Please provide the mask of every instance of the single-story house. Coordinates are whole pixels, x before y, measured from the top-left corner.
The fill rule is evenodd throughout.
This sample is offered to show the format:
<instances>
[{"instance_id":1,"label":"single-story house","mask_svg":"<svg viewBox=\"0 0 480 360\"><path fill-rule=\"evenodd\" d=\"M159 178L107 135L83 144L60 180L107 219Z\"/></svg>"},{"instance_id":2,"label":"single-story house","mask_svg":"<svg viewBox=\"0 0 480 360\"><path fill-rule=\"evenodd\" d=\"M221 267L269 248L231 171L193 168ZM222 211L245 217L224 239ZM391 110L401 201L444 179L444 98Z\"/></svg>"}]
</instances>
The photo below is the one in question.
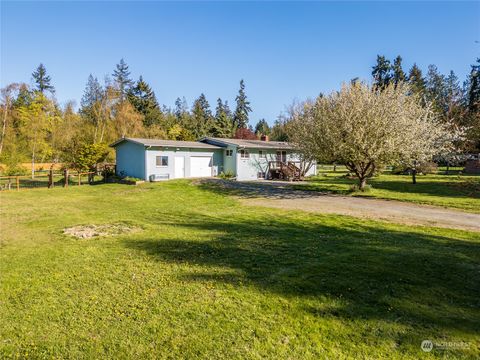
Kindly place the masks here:
<instances>
[{"instance_id":1,"label":"single-story house","mask_svg":"<svg viewBox=\"0 0 480 360\"><path fill-rule=\"evenodd\" d=\"M285 142L269 141L267 136L261 140L230 139L206 137L196 141L181 141L133 138L122 138L110 145L116 149L116 173L120 176L129 176L152 181L180 178L209 177L214 177L223 172L232 174L238 180L252 180L268 178L272 173L271 169L280 169L283 165L287 172L290 167L295 170L296 166L300 166L300 157L295 152L292 146ZM305 176L316 174L316 165L314 162L305 174Z\"/></svg>"}]
</instances>

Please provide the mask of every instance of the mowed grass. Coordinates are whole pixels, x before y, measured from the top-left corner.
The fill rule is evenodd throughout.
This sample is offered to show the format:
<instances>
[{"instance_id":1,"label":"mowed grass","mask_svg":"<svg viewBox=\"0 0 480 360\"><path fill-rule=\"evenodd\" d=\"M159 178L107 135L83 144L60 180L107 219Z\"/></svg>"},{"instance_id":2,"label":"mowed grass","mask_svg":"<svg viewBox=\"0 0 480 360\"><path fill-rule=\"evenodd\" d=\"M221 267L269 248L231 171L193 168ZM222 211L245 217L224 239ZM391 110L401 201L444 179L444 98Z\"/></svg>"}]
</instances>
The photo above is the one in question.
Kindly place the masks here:
<instances>
[{"instance_id":1,"label":"mowed grass","mask_svg":"<svg viewBox=\"0 0 480 360\"><path fill-rule=\"evenodd\" d=\"M464 210L468 212L480 213L480 175L461 175L458 170L453 170L450 175L446 175L443 170L437 174L417 176L417 184L412 184L411 175L394 175L388 172L368 180L368 184L372 187L369 192L351 192L351 186L359 182L355 179L346 178L347 170L343 167L338 167L337 171L333 173L332 166L319 168L319 175L307 179L308 185L295 185L296 188L353 196L371 197L384 199L404 201Z\"/></svg>"},{"instance_id":2,"label":"mowed grass","mask_svg":"<svg viewBox=\"0 0 480 360\"><path fill-rule=\"evenodd\" d=\"M240 206L234 199L183 180L135 187L114 184L0 193L1 221L0 265L0 358L70 358L74 359L111 358L137 359L146 358L239 358L331 359L354 358L425 359L438 358L478 358L480 325L480 234L454 230L403 226L346 217ZM118 236L78 239L62 235L63 228L75 225L121 223L141 228L138 232ZM425 354L419 347L424 339L467 343L464 349L437 349Z\"/></svg>"}]
</instances>

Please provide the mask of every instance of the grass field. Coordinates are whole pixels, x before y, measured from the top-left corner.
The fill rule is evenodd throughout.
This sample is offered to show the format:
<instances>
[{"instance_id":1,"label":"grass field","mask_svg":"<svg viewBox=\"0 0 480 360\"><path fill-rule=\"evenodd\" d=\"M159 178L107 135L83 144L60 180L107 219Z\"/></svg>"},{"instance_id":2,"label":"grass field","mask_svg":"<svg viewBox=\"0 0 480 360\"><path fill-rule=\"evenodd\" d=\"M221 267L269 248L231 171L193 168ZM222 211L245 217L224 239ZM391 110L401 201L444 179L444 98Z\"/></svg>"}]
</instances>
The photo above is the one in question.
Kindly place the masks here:
<instances>
[{"instance_id":1,"label":"grass field","mask_svg":"<svg viewBox=\"0 0 480 360\"><path fill-rule=\"evenodd\" d=\"M351 186L357 184L357 180L346 178L347 170L343 167L338 167L337 171L333 173L331 165L319 169L319 175L308 179L309 183L305 186L296 185L296 188L327 192L345 195L371 197L385 199L405 201L465 210L469 212L480 213L480 176L470 175L459 175L458 169L454 169L446 176L442 168L442 174L422 175L417 176L417 184L412 184L410 175L394 175L387 173L369 180L368 182L373 188L368 192L351 192Z\"/></svg>"},{"instance_id":2,"label":"grass field","mask_svg":"<svg viewBox=\"0 0 480 360\"><path fill-rule=\"evenodd\" d=\"M354 358L388 359L477 358L480 354L480 234L454 230L403 226L346 217L242 206L234 199L183 180L135 187L113 184L0 193L1 223L0 262L0 358L185 358L239 358L331 359ZM140 229L136 232L109 237L78 239L62 234L65 227L89 224L122 224ZM464 349L435 349L429 353L422 352L420 345L424 339L467 343Z\"/></svg>"}]
</instances>

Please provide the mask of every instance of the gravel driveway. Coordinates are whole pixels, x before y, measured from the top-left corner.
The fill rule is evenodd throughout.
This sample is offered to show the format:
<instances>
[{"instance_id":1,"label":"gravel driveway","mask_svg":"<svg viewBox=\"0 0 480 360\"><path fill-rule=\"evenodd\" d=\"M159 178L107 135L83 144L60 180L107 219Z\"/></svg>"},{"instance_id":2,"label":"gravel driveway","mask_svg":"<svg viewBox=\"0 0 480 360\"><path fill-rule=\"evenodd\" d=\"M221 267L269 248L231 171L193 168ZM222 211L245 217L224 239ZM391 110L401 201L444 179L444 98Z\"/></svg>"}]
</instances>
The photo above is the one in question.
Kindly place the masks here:
<instances>
[{"instance_id":1,"label":"gravel driveway","mask_svg":"<svg viewBox=\"0 0 480 360\"><path fill-rule=\"evenodd\" d=\"M426 205L419 205L412 203L389 200L356 197L340 196L310 191L297 190L290 187L288 183L268 181L247 182L221 181L215 180L224 188L232 190L233 194L237 196L244 205L261 206L288 209L301 210L311 212L339 214L371 219L376 219L412 225L421 225L480 231L480 214L467 213L461 211Z\"/></svg>"}]
</instances>

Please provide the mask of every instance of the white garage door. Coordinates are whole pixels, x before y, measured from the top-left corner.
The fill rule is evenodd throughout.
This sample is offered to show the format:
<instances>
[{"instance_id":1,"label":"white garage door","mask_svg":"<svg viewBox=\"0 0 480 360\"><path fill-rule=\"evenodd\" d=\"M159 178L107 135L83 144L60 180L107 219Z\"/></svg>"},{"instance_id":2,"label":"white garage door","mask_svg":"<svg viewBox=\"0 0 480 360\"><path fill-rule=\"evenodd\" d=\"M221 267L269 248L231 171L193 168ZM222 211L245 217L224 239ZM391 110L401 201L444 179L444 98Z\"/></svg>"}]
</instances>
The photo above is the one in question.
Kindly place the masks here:
<instances>
[{"instance_id":1,"label":"white garage door","mask_svg":"<svg viewBox=\"0 0 480 360\"><path fill-rule=\"evenodd\" d=\"M212 176L212 157L191 157L190 160L190 176L193 177L208 177Z\"/></svg>"}]
</instances>

